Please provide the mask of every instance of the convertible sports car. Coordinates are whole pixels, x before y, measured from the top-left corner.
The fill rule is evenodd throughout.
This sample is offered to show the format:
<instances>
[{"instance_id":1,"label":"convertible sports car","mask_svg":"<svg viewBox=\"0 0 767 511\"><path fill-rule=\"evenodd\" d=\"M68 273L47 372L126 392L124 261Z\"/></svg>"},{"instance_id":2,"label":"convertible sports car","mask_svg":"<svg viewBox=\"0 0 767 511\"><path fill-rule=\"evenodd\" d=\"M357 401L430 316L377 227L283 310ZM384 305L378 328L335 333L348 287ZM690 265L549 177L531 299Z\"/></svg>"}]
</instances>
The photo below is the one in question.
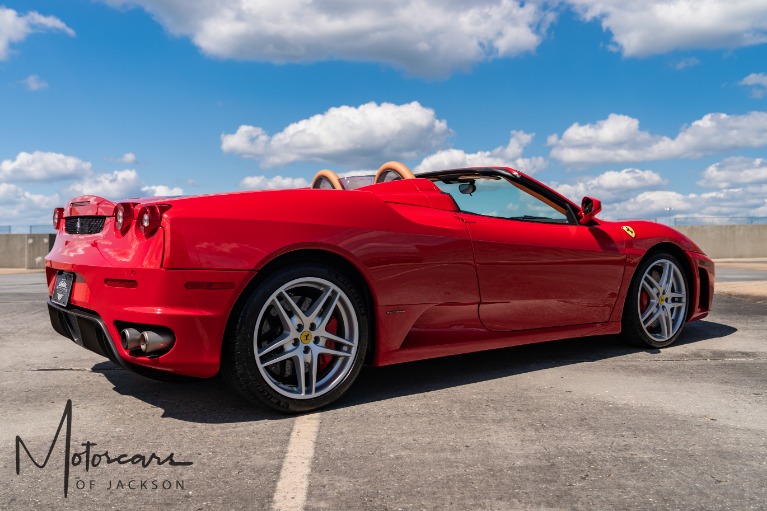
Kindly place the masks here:
<instances>
[{"instance_id":1,"label":"convertible sports car","mask_svg":"<svg viewBox=\"0 0 767 511\"><path fill-rule=\"evenodd\" d=\"M679 336L685 322L705 318L712 304L715 266L690 239L669 227L645 221L608 222L595 218L602 208L598 200L585 197L580 207L536 180L508 167L467 168L429 172L416 176L400 162L388 162L375 175L340 178L330 170L319 171L310 188L221 194L194 197L131 199L116 204L95 196L81 196L54 211L53 222L59 234L46 262L51 324L58 333L118 364L149 376L180 375L207 378L219 373L246 398L283 411L300 412L327 405L348 390L365 362L376 366L557 339L619 333L632 342L655 348L667 346Z\"/></svg>"}]
</instances>

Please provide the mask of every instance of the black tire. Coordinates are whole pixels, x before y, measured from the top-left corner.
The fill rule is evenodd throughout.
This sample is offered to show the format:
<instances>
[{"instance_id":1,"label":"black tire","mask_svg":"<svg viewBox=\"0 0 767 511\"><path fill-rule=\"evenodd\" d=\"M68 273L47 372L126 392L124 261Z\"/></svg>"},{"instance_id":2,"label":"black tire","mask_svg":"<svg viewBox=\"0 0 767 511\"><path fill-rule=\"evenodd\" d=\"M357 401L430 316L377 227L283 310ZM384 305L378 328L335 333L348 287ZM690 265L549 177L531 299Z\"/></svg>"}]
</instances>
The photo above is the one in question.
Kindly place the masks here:
<instances>
[{"instance_id":1,"label":"black tire","mask_svg":"<svg viewBox=\"0 0 767 511\"><path fill-rule=\"evenodd\" d=\"M661 348L671 345L680 335L686 321L690 295L689 283L682 264L673 255L663 252L658 252L647 257L640 263L635 272L626 297L623 313L621 338L630 343L645 348ZM655 274L663 273L663 267L672 267L676 269L669 288L677 292L658 291L658 300L653 302L653 297L642 289L642 281L647 274L651 280ZM656 312L669 318L664 331L661 318L647 326L642 322L643 304L642 292L646 293L649 305L644 306L644 312L648 314L647 321L651 320ZM670 296L678 294L682 286L684 298ZM669 311L667 315L664 311Z\"/></svg>"},{"instance_id":2,"label":"black tire","mask_svg":"<svg viewBox=\"0 0 767 511\"><path fill-rule=\"evenodd\" d=\"M288 413L306 412L328 405L344 394L356 379L364 362L368 344L370 324L366 301L358 285L344 273L320 263L300 263L279 268L261 280L240 308L234 312L229 331L222 350L221 373L225 381L249 401ZM313 323L305 326L294 308L291 319L295 327L289 331L276 307L283 303L282 312L289 311L296 306L304 313L312 311L312 307L323 298L323 282L329 284L326 288L330 298L335 292L338 297L331 307L316 310L320 317L331 316L337 326L355 334L356 348L336 343L324 337L328 323L321 328ZM350 352L348 356L334 356L314 351L331 347L337 352ZM303 379L304 390L312 389L314 397L301 396L298 386ZM277 362L271 362L269 358L282 358L292 353L293 357ZM326 389L318 388L321 378L328 380ZM298 374L300 368L310 372L301 378ZM257 363L256 343L262 351ZM270 353L266 348L272 345L281 344ZM288 305L283 296L288 296L293 305ZM281 290L286 290L286 295L279 294ZM303 357L308 357L311 362L305 362ZM329 358L327 366L320 367ZM310 373L316 367L317 375ZM305 335L291 336L299 332Z\"/></svg>"}]
</instances>

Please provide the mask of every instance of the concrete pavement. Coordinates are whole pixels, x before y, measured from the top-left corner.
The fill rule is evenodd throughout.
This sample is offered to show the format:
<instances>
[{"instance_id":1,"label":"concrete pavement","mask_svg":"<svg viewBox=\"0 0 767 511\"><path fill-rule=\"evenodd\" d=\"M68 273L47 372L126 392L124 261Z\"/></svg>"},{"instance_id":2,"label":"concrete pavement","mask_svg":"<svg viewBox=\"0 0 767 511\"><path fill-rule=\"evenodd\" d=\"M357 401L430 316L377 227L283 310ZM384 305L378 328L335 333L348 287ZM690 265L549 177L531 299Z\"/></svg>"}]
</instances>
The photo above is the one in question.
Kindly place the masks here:
<instances>
[{"instance_id":1,"label":"concrete pavement","mask_svg":"<svg viewBox=\"0 0 767 511\"><path fill-rule=\"evenodd\" d=\"M752 258L750 259L728 259L716 260L716 289L718 294L747 300L758 303L767 303L767 258Z\"/></svg>"},{"instance_id":2,"label":"concrete pavement","mask_svg":"<svg viewBox=\"0 0 767 511\"><path fill-rule=\"evenodd\" d=\"M318 423L309 466L305 510L625 509L767 509L767 306L742 297L716 296L714 312L706 320L688 325L678 343L664 350L637 350L611 338L575 339L366 370L344 399L315 415ZM270 509L298 420L248 405L217 380L183 384L158 383L127 372L52 332L44 305L46 291L42 274L0 276L0 446L0 509ZM73 400L71 452L82 452L90 441L94 452L165 457L172 452L176 461L193 462L185 466L101 464L86 471L83 464L70 466L69 497L63 498L63 432L46 469L36 469L22 451L21 474L15 475L15 443L17 434L40 462L50 446L68 400ZM718 279L726 280L729 270L719 264Z\"/></svg>"}]
</instances>

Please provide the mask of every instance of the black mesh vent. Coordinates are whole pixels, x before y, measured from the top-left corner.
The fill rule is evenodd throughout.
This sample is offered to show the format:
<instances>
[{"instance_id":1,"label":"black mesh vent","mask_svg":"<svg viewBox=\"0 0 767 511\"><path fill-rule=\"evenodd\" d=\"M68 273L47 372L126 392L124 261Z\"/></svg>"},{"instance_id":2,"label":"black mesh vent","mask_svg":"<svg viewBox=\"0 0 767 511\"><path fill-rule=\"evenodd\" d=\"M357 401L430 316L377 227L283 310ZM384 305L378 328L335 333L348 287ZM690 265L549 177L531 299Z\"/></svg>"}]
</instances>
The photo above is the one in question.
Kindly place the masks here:
<instances>
[{"instance_id":1,"label":"black mesh vent","mask_svg":"<svg viewBox=\"0 0 767 511\"><path fill-rule=\"evenodd\" d=\"M65 231L69 234L95 234L100 232L103 230L105 223L105 217L101 216L80 216L78 217L69 217L65 218Z\"/></svg>"}]
</instances>

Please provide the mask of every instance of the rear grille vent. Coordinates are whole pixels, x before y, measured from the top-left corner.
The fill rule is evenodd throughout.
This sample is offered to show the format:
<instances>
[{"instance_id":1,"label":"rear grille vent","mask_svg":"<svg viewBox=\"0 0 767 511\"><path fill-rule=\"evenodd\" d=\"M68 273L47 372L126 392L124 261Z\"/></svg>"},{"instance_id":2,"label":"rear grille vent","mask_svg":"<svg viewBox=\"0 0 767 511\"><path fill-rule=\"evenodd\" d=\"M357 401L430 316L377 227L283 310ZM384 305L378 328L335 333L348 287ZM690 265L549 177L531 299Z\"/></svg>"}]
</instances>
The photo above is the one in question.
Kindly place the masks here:
<instances>
[{"instance_id":1,"label":"rear grille vent","mask_svg":"<svg viewBox=\"0 0 767 511\"><path fill-rule=\"evenodd\" d=\"M103 230L105 223L105 217L101 216L80 216L78 217L69 217L65 218L65 231L69 234L95 234L100 232Z\"/></svg>"}]
</instances>

